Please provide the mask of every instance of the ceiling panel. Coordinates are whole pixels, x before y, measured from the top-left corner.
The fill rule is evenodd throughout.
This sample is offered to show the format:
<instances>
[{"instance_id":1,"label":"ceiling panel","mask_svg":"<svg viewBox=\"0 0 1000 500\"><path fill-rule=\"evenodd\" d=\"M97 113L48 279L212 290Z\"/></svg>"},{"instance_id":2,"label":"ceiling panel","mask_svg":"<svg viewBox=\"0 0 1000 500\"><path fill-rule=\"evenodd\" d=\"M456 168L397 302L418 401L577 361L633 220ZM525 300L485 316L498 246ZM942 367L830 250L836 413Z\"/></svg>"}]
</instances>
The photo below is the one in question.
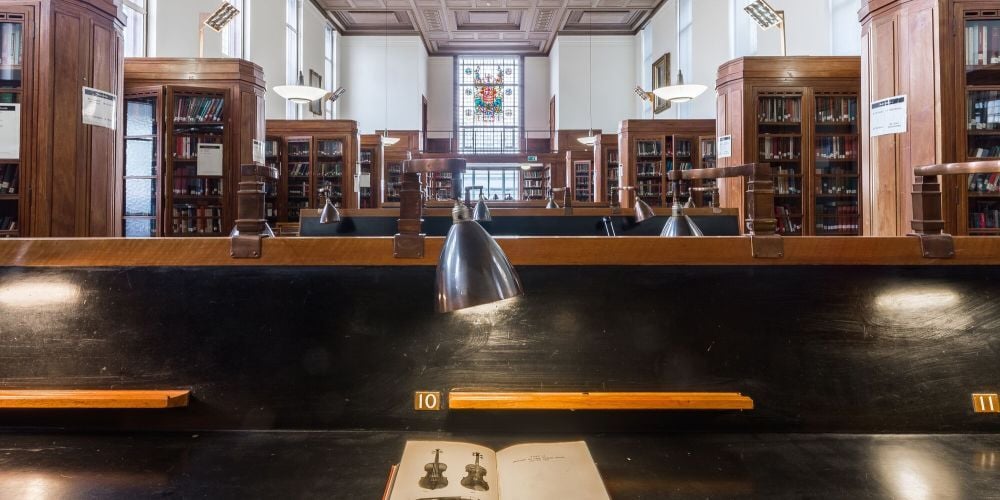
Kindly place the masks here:
<instances>
[{"instance_id":1,"label":"ceiling panel","mask_svg":"<svg viewBox=\"0 0 1000 500\"><path fill-rule=\"evenodd\" d=\"M422 36L431 55L471 52L505 52L529 55L546 55L558 34L583 34L604 35L636 33L664 0L316 0L328 11L344 35L375 35L387 32L384 9L390 12L388 30L389 34L414 34Z\"/></svg>"}]
</instances>

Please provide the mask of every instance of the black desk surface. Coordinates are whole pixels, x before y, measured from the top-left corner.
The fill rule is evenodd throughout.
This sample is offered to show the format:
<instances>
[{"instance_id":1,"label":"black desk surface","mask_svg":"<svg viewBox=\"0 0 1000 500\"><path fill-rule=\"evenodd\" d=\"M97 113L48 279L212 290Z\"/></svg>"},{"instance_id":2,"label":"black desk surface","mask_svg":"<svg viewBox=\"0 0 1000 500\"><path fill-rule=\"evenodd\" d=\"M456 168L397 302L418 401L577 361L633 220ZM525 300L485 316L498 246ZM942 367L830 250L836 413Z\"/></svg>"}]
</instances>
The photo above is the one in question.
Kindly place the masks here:
<instances>
[{"instance_id":1,"label":"black desk surface","mask_svg":"<svg viewBox=\"0 0 1000 500\"><path fill-rule=\"evenodd\" d=\"M56 434L4 433L0 447L0 498L297 498L378 499L391 464L399 460L406 439L442 439L467 440L499 447L526 441L571 440L581 436L457 436L437 434L368 432L195 432L170 434ZM1000 435L667 434L589 436L585 438L613 499L702 498L1000 498Z\"/></svg>"}]
</instances>

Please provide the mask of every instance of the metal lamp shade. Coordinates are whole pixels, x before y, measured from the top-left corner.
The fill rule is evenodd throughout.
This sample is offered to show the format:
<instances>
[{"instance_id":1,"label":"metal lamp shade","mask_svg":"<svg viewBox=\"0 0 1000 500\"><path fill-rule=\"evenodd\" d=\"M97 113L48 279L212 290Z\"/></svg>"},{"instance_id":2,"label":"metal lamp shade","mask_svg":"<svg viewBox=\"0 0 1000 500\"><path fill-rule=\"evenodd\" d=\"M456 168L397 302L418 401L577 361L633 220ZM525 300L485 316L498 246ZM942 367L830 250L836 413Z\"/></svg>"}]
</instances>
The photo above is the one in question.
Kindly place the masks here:
<instances>
[{"instance_id":1,"label":"metal lamp shade","mask_svg":"<svg viewBox=\"0 0 1000 500\"><path fill-rule=\"evenodd\" d=\"M440 313L450 312L465 308L494 302L518 296L524 293L518 274L494 239L477 222L470 220L460 220L455 222L449 231L439 258L436 279L437 300L436 311Z\"/></svg>"},{"instance_id":2,"label":"metal lamp shade","mask_svg":"<svg viewBox=\"0 0 1000 500\"><path fill-rule=\"evenodd\" d=\"M702 232L690 217L682 214L669 217L660 235L662 237L686 237L690 236L699 237L704 236Z\"/></svg>"},{"instance_id":3,"label":"metal lamp shade","mask_svg":"<svg viewBox=\"0 0 1000 500\"><path fill-rule=\"evenodd\" d=\"M340 213L336 206L328 199L321 213L319 223L324 224L336 223L341 222L342 218Z\"/></svg>"},{"instance_id":4,"label":"metal lamp shade","mask_svg":"<svg viewBox=\"0 0 1000 500\"><path fill-rule=\"evenodd\" d=\"M472 217L474 221L487 222L491 221L492 217L489 209L487 205L483 199L479 199L475 205Z\"/></svg>"},{"instance_id":5,"label":"metal lamp shade","mask_svg":"<svg viewBox=\"0 0 1000 500\"><path fill-rule=\"evenodd\" d=\"M655 216L655 214L650 206L640 198L637 196L635 200L635 219L636 223L640 223Z\"/></svg>"},{"instance_id":6,"label":"metal lamp shade","mask_svg":"<svg viewBox=\"0 0 1000 500\"><path fill-rule=\"evenodd\" d=\"M545 208L548 209L557 209L559 208L557 204L554 199L550 197L547 203Z\"/></svg>"}]
</instances>

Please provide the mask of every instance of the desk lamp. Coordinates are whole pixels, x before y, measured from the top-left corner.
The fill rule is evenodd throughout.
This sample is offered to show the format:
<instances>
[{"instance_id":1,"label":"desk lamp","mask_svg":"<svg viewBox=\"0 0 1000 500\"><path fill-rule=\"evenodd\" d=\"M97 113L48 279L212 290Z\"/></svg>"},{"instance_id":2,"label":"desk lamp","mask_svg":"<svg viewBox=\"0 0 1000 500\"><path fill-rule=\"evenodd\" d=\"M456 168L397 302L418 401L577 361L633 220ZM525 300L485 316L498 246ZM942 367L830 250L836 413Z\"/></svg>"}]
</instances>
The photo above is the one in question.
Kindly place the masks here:
<instances>
[{"instance_id":1,"label":"desk lamp","mask_svg":"<svg viewBox=\"0 0 1000 500\"><path fill-rule=\"evenodd\" d=\"M523 290L518 274L492 236L470 217L468 208L460 201L466 165L465 159L421 159L404 161L400 197L401 201L399 231L394 237L394 257L399 258L423 258L425 236L421 231L423 204L418 173L447 172L452 173L453 224L448 233L439 257L436 275L436 311L442 313L494 302L522 295Z\"/></svg>"},{"instance_id":2,"label":"desk lamp","mask_svg":"<svg viewBox=\"0 0 1000 500\"><path fill-rule=\"evenodd\" d=\"M635 220L636 224L642 223L642 222L655 216L653 209L644 201L639 196L637 192L635 195ZM622 186L617 188L618 191L633 191L637 188L633 186Z\"/></svg>"},{"instance_id":3,"label":"desk lamp","mask_svg":"<svg viewBox=\"0 0 1000 500\"><path fill-rule=\"evenodd\" d=\"M337 223L342 221L342 217L336 204L333 203L331 198L332 186L328 181L325 186L319 190L320 195L325 198L325 203L319 221L320 224L324 224Z\"/></svg>"},{"instance_id":4,"label":"desk lamp","mask_svg":"<svg viewBox=\"0 0 1000 500\"><path fill-rule=\"evenodd\" d=\"M680 199L680 189L681 171L677 170L673 170L668 173L671 183L671 190L673 201L671 211L671 215L668 219L660 235L662 237L704 236L702 232L690 217L685 214Z\"/></svg>"}]
</instances>

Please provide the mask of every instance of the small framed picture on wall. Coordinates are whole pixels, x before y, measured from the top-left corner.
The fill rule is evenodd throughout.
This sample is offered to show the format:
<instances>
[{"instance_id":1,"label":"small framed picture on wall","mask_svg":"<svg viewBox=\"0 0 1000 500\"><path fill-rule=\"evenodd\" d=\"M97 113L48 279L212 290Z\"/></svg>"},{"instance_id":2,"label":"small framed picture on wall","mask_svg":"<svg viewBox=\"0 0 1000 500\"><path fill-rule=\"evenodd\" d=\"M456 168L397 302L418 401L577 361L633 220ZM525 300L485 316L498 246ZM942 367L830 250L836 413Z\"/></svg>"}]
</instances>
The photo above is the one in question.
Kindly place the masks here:
<instances>
[{"instance_id":1,"label":"small framed picture on wall","mask_svg":"<svg viewBox=\"0 0 1000 500\"><path fill-rule=\"evenodd\" d=\"M312 70L309 70L309 85L316 88L323 88L323 77L319 74ZM313 101L309 103L309 109L312 114L317 115L323 115L323 103L325 96L324 98Z\"/></svg>"},{"instance_id":2,"label":"small framed picture on wall","mask_svg":"<svg viewBox=\"0 0 1000 500\"><path fill-rule=\"evenodd\" d=\"M651 90L670 85L670 54L666 53L653 63L652 68L652 75ZM653 106L654 113L660 113L670 108L670 101L658 98L654 98Z\"/></svg>"}]
</instances>

